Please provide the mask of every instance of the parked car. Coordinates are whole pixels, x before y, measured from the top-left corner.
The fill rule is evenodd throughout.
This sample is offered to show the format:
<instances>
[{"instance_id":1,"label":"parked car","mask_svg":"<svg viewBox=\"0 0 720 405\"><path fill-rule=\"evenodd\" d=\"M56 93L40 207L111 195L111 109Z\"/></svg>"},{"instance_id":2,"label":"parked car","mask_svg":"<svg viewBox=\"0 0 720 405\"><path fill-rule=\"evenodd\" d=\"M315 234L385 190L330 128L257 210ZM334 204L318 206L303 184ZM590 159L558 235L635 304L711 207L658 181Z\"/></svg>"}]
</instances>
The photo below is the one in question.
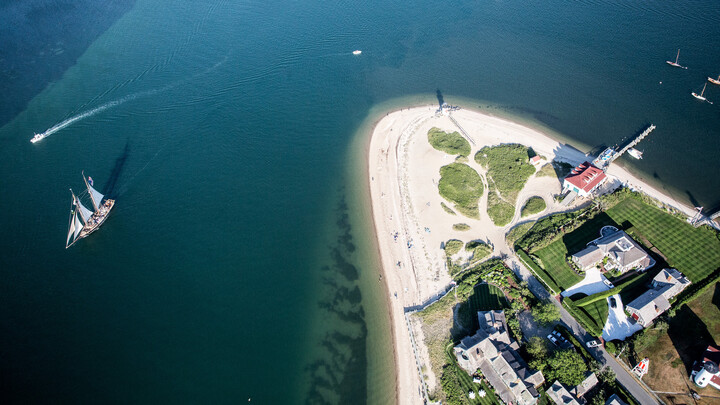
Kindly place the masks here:
<instances>
[{"instance_id":1,"label":"parked car","mask_svg":"<svg viewBox=\"0 0 720 405\"><path fill-rule=\"evenodd\" d=\"M607 286L612 289L613 287L614 289L614 285L608 280L604 278L603 279L603 283Z\"/></svg>"},{"instance_id":2,"label":"parked car","mask_svg":"<svg viewBox=\"0 0 720 405\"><path fill-rule=\"evenodd\" d=\"M558 344L557 339L551 334L550 333L547 337L553 344L557 346Z\"/></svg>"},{"instance_id":3,"label":"parked car","mask_svg":"<svg viewBox=\"0 0 720 405\"><path fill-rule=\"evenodd\" d=\"M592 340L585 343L588 348L592 348L595 347L600 346L600 342L597 340Z\"/></svg>"},{"instance_id":4,"label":"parked car","mask_svg":"<svg viewBox=\"0 0 720 405\"><path fill-rule=\"evenodd\" d=\"M611 297L610 300L610 304L611 308L615 308L617 307L617 303L615 298L613 297Z\"/></svg>"}]
</instances>

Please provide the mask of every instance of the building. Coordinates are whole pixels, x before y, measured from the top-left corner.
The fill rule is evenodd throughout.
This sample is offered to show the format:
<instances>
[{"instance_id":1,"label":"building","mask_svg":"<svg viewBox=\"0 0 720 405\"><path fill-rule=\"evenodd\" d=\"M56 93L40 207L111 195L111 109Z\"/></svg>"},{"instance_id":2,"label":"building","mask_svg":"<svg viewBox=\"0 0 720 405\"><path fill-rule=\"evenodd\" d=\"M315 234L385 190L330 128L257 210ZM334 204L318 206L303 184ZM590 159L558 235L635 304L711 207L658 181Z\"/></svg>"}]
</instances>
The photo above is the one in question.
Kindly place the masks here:
<instances>
[{"instance_id":1,"label":"building","mask_svg":"<svg viewBox=\"0 0 720 405\"><path fill-rule=\"evenodd\" d=\"M556 380L550 388L546 392L547 396L557 405L581 405L579 401L572 395L570 393L563 384Z\"/></svg>"},{"instance_id":2,"label":"building","mask_svg":"<svg viewBox=\"0 0 720 405\"><path fill-rule=\"evenodd\" d=\"M507 404L530 405L537 403L539 396L537 389L544 383L544 377L540 371L532 371L516 351L519 347L518 343L510 338L505 320L505 315L503 311L482 311L477 313L480 327L475 335L464 338L459 345L454 348L455 354L459 365L471 375L479 369L488 380L495 390L496 394Z\"/></svg>"},{"instance_id":3,"label":"building","mask_svg":"<svg viewBox=\"0 0 720 405\"><path fill-rule=\"evenodd\" d=\"M569 389L563 384L556 380L550 388L546 392L549 398L557 405L579 405L585 401L581 399L584 395L598 384L598 380L595 373L588 373L583 381L573 388Z\"/></svg>"},{"instance_id":4,"label":"building","mask_svg":"<svg viewBox=\"0 0 720 405\"><path fill-rule=\"evenodd\" d=\"M720 370L718 366L720 363L720 349L710 345L707 348L703 356L702 362L696 364L691 374L692 378L696 385L702 388L706 387L709 385L717 389L720 389Z\"/></svg>"},{"instance_id":5,"label":"building","mask_svg":"<svg viewBox=\"0 0 720 405\"><path fill-rule=\"evenodd\" d=\"M670 308L670 300L692 283L681 273L675 269L663 269L653 278L650 289L624 307L636 321L645 328L656 318L665 311Z\"/></svg>"},{"instance_id":6,"label":"building","mask_svg":"<svg viewBox=\"0 0 720 405\"><path fill-rule=\"evenodd\" d=\"M543 159L538 155L536 155L529 159L529 161L532 165L537 167L538 166L543 162Z\"/></svg>"},{"instance_id":7,"label":"building","mask_svg":"<svg viewBox=\"0 0 720 405\"><path fill-rule=\"evenodd\" d=\"M628 234L623 231L617 231L591 242L590 246L572 255L572 259L582 270L586 270L595 266L607 256L607 263L603 264L606 270L618 269L622 273L632 269L643 271L653 266L655 262L642 248L639 244L632 239Z\"/></svg>"},{"instance_id":8,"label":"building","mask_svg":"<svg viewBox=\"0 0 720 405\"><path fill-rule=\"evenodd\" d=\"M621 400L616 394L612 394L608 399L605 404L606 405L628 405L628 404Z\"/></svg>"},{"instance_id":9,"label":"building","mask_svg":"<svg viewBox=\"0 0 720 405\"><path fill-rule=\"evenodd\" d=\"M585 197L589 195L607 180L606 174L600 169L586 161L580 165L574 168L568 176L566 176L563 182L563 193L568 191L576 193L581 197Z\"/></svg>"}]
</instances>

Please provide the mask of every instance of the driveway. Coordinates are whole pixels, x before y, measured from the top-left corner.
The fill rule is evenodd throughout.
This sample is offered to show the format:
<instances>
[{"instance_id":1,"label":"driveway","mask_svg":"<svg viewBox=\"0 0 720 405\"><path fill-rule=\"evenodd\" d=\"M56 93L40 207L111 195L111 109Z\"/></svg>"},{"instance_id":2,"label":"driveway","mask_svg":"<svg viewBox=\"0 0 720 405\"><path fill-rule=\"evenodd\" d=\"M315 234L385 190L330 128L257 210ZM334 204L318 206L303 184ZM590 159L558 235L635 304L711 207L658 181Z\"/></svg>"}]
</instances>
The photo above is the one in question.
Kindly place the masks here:
<instances>
[{"instance_id":1,"label":"driveway","mask_svg":"<svg viewBox=\"0 0 720 405\"><path fill-rule=\"evenodd\" d=\"M602 337L605 341L614 340L623 340L629 336L642 329L642 326L627 317L624 311L624 306L620 297L618 294L617 294L607 298L609 311L608 314L608 318L603 329ZM610 298L615 298L617 304L616 308L612 308L609 304Z\"/></svg>"},{"instance_id":2,"label":"driveway","mask_svg":"<svg viewBox=\"0 0 720 405\"><path fill-rule=\"evenodd\" d=\"M582 293L590 295L611 289L604 282L605 278L597 268L592 268L587 271L584 279L561 293L562 296L569 297L578 293Z\"/></svg>"}]
</instances>

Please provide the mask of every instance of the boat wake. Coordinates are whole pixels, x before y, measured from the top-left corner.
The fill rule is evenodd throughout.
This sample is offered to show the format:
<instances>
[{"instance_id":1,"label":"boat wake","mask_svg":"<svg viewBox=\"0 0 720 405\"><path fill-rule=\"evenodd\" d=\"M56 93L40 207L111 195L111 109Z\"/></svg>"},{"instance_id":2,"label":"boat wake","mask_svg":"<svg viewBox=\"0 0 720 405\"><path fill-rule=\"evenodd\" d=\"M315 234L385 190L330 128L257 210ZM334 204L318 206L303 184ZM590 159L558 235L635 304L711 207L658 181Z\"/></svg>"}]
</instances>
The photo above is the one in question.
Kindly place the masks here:
<instances>
[{"instance_id":1,"label":"boat wake","mask_svg":"<svg viewBox=\"0 0 720 405\"><path fill-rule=\"evenodd\" d=\"M162 92L167 91L189 80L194 79L199 76L204 75L214 70L228 60L228 54L224 58L212 66L188 78L167 85L162 88L138 92L107 103L69 118L51 127L44 132L35 134L31 141L34 143L43 139L79 121L93 116L106 110L136 99L153 95Z\"/></svg>"}]
</instances>

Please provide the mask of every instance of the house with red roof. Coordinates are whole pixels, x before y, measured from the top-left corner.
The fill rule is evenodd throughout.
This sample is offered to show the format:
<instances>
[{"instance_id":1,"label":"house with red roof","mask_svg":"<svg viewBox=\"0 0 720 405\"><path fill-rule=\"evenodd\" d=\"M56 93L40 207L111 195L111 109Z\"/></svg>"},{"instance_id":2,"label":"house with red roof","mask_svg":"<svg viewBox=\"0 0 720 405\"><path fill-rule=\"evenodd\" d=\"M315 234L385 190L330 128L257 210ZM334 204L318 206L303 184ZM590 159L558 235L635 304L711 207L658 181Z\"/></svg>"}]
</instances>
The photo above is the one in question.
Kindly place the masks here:
<instances>
[{"instance_id":1,"label":"house with red roof","mask_svg":"<svg viewBox=\"0 0 720 405\"><path fill-rule=\"evenodd\" d=\"M601 185L602 185L607 178L606 174L600 169L586 161L573 169L569 175L565 177L563 184L563 192L571 191L576 193L581 197L585 197L589 195Z\"/></svg>"}]
</instances>

